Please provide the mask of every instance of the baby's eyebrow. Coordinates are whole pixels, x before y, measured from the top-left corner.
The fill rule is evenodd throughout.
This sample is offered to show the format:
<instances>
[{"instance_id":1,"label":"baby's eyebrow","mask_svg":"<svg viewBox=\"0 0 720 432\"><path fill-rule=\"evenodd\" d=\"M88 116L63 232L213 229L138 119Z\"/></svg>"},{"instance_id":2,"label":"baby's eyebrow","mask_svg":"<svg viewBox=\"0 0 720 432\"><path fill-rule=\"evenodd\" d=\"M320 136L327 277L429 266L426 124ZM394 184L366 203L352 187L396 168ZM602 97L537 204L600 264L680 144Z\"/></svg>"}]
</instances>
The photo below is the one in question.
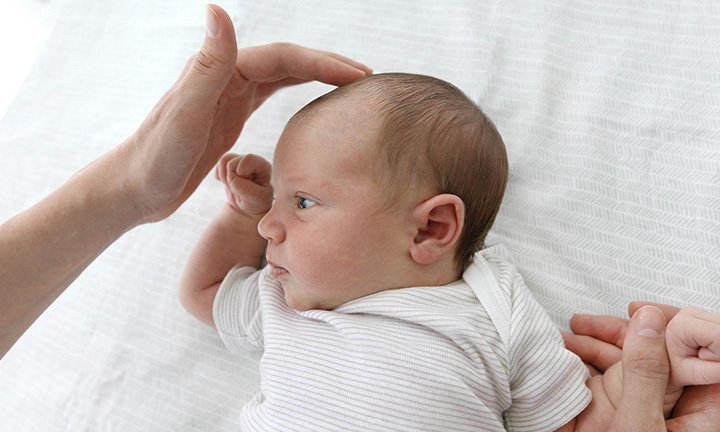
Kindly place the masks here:
<instances>
[{"instance_id":1,"label":"baby's eyebrow","mask_svg":"<svg viewBox=\"0 0 720 432\"><path fill-rule=\"evenodd\" d=\"M277 196L279 190L281 195L291 189L293 195L299 192L313 195L317 198L321 195L334 195L337 184L320 177L314 176L311 174L300 174L292 173L290 176L278 178L272 175L270 182L274 192ZM282 187L278 188L278 182Z\"/></svg>"}]
</instances>

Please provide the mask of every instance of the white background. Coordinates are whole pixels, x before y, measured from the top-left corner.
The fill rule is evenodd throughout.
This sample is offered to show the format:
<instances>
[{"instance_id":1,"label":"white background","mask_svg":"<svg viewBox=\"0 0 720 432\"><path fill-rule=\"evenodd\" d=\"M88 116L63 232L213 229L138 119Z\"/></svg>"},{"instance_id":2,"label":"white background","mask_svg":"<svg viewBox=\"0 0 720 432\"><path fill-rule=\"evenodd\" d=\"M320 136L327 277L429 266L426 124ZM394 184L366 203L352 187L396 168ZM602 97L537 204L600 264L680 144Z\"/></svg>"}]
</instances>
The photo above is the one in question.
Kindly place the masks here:
<instances>
[{"instance_id":1,"label":"white background","mask_svg":"<svg viewBox=\"0 0 720 432\"><path fill-rule=\"evenodd\" d=\"M58 0L3 0L0 4L0 56L3 60L0 64L0 117L2 117L15 94L24 80L34 61L47 40L54 23L54 11L57 6Z\"/></svg>"}]
</instances>

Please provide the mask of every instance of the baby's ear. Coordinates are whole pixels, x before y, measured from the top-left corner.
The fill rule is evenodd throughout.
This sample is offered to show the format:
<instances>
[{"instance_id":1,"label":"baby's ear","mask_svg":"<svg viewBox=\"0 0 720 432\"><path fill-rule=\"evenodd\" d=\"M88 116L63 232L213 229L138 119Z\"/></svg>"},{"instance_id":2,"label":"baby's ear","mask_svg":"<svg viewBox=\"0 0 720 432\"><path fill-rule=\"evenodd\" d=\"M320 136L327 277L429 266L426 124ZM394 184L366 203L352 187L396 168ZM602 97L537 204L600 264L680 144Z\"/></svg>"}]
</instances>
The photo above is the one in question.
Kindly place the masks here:
<instances>
[{"instance_id":1,"label":"baby's ear","mask_svg":"<svg viewBox=\"0 0 720 432\"><path fill-rule=\"evenodd\" d=\"M448 253L452 253L461 233L464 223L464 204L458 196L450 194L439 194L417 205L412 212L412 219L415 229L415 237L410 250L412 259L419 264L425 265L433 263Z\"/></svg>"}]
</instances>

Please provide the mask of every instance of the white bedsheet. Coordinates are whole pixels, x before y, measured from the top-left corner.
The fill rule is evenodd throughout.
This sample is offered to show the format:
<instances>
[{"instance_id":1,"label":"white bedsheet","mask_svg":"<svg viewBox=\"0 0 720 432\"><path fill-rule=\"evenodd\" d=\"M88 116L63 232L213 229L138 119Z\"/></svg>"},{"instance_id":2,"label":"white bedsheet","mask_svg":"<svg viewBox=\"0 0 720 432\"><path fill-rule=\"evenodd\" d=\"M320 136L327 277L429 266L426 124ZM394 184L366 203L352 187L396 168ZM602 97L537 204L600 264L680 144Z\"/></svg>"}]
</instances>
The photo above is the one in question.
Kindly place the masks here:
<instances>
[{"instance_id":1,"label":"white bedsheet","mask_svg":"<svg viewBox=\"0 0 720 432\"><path fill-rule=\"evenodd\" d=\"M240 47L280 40L335 51L364 62L378 71L405 71L436 75L461 87L494 119L506 141L511 162L509 190L489 243L502 242L512 251L527 283L558 325L565 327L573 311L624 315L628 301L638 299L699 306L720 314L720 25L720 2L658 0L641 2L574 0L461 0L219 1L234 19ZM110 247L37 322L0 363L0 431L234 431L239 410L258 389L257 353L239 357L226 351L215 332L191 318L178 304L175 287L194 241L225 199L219 184L209 177L194 196L170 219L134 230ZM65 0L53 34L0 125L0 221L41 199L76 171L129 136L177 76L188 57L200 47L204 32L204 0ZM291 113L330 87L309 84L280 92L253 116L234 150L270 157L276 140Z\"/></svg>"}]
</instances>

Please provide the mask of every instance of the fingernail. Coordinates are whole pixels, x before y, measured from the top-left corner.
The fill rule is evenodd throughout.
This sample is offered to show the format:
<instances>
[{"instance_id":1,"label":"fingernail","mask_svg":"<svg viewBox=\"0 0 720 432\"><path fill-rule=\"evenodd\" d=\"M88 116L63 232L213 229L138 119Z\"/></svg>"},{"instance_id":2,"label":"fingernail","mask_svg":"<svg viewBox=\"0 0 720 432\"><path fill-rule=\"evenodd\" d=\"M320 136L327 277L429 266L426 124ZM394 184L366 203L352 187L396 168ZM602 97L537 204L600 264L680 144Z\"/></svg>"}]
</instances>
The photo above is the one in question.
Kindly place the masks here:
<instances>
[{"instance_id":1,"label":"fingernail","mask_svg":"<svg viewBox=\"0 0 720 432\"><path fill-rule=\"evenodd\" d=\"M206 7L206 31L207 35L211 38L216 38L219 33L219 18L209 3Z\"/></svg>"},{"instance_id":2,"label":"fingernail","mask_svg":"<svg viewBox=\"0 0 720 432\"><path fill-rule=\"evenodd\" d=\"M664 315L662 311L652 306L645 306L638 310L633 317L635 331L637 335L647 337L658 337L663 333L666 323Z\"/></svg>"}]
</instances>

